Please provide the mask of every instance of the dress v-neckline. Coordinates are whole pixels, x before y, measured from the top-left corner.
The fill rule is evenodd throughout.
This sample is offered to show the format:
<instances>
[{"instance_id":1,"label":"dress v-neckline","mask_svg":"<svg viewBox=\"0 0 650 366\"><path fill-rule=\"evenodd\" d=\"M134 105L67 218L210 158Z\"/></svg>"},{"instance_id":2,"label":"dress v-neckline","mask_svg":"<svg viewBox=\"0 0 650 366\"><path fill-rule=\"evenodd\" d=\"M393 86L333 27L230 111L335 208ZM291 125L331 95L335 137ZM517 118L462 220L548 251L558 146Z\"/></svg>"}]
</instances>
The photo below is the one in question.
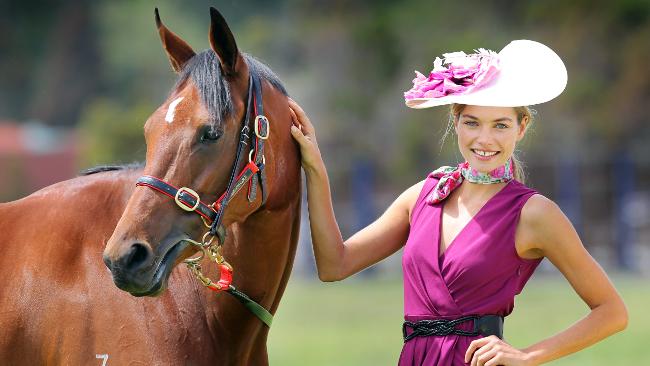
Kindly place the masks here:
<instances>
[{"instance_id":1,"label":"dress v-neckline","mask_svg":"<svg viewBox=\"0 0 650 366\"><path fill-rule=\"evenodd\" d=\"M438 234L436 246L436 250L437 258L439 263L442 258L446 256L449 250L455 243L458 239L476 219L493 200L505 190L511 184L512 180L509 180L502 188L483 204L476 214L470 218L470 219L456 235L443 252L441 254L442 230L442 226L444 206L446 204L446 200L443 201L439 208L438 217Z\"/></svg>"}]
</instances>

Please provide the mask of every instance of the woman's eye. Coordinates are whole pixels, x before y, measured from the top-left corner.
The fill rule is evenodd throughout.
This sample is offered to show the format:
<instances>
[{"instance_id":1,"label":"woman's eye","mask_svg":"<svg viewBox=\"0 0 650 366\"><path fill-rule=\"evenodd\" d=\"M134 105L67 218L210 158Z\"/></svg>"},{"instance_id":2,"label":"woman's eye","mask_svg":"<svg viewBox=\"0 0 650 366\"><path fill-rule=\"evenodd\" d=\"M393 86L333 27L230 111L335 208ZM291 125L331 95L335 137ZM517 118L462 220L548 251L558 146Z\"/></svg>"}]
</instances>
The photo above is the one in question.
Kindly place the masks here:
<instances>
[{"instance_id":1,"label":"woman's eye","mask_svg":"<svg viewBox=\"0 0 650 366\"><path fill-rule=\"evenodd\" d=\"M475 121L465 121L464 124L470 126L476 126L479 124Z\"/></svg>"},{"instance_id":2,"label":"woman's eye","mask_svg":"<svg viewBox=\"0 0 650 366\"><path fill-rule=\"evenodd\" d=\"M496 127L499 129L503 129L508 128L508 125L501 123L497 123Z\"/></svg>"},{"instance_id":3,"label":"woman's eye","mask_svg":"<svg viewBox=\"0 0 650 366\"><path fill-rule=\"evenodd\" d=\"M217 141L220 137L221 133L218 129L211 126L206 126L202 128L199 138L199 142L204 143L209 143Z\"/></svg>"}]
</instances>

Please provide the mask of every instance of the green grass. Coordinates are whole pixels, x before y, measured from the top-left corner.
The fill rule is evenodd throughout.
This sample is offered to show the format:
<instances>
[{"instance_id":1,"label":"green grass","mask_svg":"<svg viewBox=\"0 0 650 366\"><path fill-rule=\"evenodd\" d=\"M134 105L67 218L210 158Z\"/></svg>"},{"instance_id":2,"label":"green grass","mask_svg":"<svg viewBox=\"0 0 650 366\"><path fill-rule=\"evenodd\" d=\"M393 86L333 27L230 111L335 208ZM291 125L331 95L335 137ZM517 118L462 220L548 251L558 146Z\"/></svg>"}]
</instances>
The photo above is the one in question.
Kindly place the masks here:
<instances>
[{"instance_id":1,"label":"green grass","mask_svg":"<svg viewBox=\"0 0 650 366\"><path fill-rule=\"evenodd\" d=\"M322 283L294 278L290 282L271 329L268 345L271 365L289 366L294 365L396 365L402 345L401 332L402 314L402 286L400 280L369 280L351 279L337 283ZM558 333L586 315L589 309L563 278L545 278L540 276L532 279L521 294L515 298L515 308L512 314L506 318L504 338L514 346L522 348ZM577 353L547 364L558 366L589 365L650 365L650 313L644 311L650 301L650 285L648 280L614 275L612 280L623 297L629 310L630 320L627 329Z\"/></svg>"}]
</instances>

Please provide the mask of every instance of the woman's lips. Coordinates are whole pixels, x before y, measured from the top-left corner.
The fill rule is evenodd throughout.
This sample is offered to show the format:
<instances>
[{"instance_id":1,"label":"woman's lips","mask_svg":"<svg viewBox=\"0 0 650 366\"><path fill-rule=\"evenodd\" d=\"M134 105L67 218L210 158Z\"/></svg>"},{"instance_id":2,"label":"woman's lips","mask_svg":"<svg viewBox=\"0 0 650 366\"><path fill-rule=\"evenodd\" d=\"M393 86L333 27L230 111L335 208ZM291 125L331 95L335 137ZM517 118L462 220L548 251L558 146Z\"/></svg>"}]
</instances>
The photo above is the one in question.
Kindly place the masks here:
<instances>
[{"instance_id":1,"label":"woman's lips","mask_svg":"<svg viewBox=\"0 0 650 366\"><path fill-rule=\"evenodd\" d=\"M493 155L489 156L485 156L478 153L477 151L482 151L484 150L472 149L471 150L476 158L479 160L484 161L489 161L500 153L499 151L495 152ZM491 153L493 152L489 152L487 153Z\"/></svg>"}]
</instances>

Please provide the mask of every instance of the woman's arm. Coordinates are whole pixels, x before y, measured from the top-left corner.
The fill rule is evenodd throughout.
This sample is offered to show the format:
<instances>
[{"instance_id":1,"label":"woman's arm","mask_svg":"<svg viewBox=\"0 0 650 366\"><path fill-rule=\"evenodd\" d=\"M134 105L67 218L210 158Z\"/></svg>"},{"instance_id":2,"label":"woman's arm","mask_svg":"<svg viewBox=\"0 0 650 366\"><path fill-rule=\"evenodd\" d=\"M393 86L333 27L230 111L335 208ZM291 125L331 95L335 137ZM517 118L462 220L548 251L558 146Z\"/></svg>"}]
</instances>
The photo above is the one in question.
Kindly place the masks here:
<instances>
[{"instance_id":1,"label":"woman's arm","mask_svg":"<svg viewBox=\"0 0 650 366\"><path fill-rule=\"evenodd\" d=\"M306 175L308 207L313 248L319 277L323 281L335 281L343 279L389 256L404 245L408 236L410 209L416 200L422 186L422 181L407 190L394 201L381 217L367 227L363 229L344 242L333 211L329 182L326 170L319 151L313 126L299 105L290 99L290 106L293 112L295 126L292 127L292 136L299 143L302 157L302 165Z\"/></svg>"},{"instance_id":2,"label":"woman's arm","mask_svg":"<svg viewBox=\"0 0 650 366\"><path fill-rule=\"evenodd\" d=\"M472 341L466 353L466 360L471 360L470 365L538 365L574 353L626 328L628 319L627 309L621 298L603 270L586 250L571 223L556 204L542 195L533 195L523 207L517 229L518 233L517 242L521 247L526 248L526 252L539 253L546 257L562 272L576 292L591 309L590 313L563 331L555 335L521 350L516 349L503 341L495 337L487 337Z\"/></svg>"},{"instance_id":3,"label":"woman's arm","mask_svg":"<svg viewBox=\"0 0 650 366\"><path fill-rule=\"evenodd\" d=\"M554 336L532 345L524 350L529 354L537 365L576 352L626 328L628 320L628 314L625 304L602 268L591 256L584 247L577 233L571 223L554 202L541 195L533 195L523 207L521 216L522 224L531 229L526 231L532 234L530 240L563 274L576 292L591 309L590 313L570 327Z\"/></svg>"}]
</instances>

